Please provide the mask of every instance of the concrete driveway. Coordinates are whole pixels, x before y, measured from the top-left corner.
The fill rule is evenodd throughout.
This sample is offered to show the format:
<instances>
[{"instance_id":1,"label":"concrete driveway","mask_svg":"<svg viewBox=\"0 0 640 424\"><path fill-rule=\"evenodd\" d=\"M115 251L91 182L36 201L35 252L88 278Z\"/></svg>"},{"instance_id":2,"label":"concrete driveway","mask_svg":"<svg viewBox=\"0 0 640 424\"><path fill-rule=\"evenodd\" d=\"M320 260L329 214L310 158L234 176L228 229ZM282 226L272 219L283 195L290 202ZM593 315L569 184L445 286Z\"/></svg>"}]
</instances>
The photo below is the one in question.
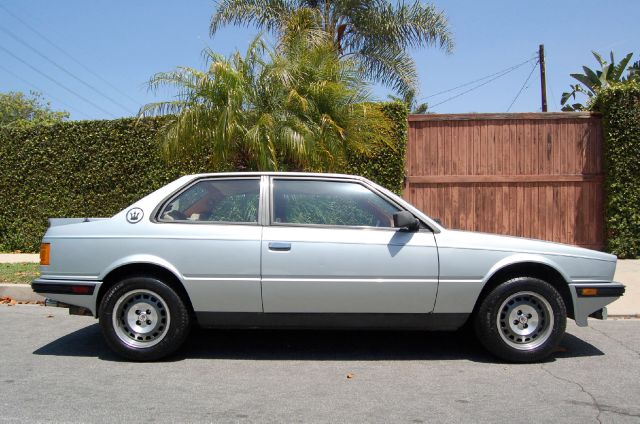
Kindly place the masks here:
<instances>
[{"instance_id":1,"label":"concrete driveway","mask_svg":"<svg viewBox=\"0 0 640 424\"><path fill-rule=\"evenodd\" d=\"M499 363L463 333L270 331L194 331L182 352L167 362L153 363L122 362L107 349L95 319L66 315L64 310L27 305L0 306L0 359L0 421L15 422L359 422L557 422L588 423L593 422L640 423L640 320L591 321L589 328L577 328L571 320L560 350L545 364L517 365Z\"/></svg>"}]
</instances>

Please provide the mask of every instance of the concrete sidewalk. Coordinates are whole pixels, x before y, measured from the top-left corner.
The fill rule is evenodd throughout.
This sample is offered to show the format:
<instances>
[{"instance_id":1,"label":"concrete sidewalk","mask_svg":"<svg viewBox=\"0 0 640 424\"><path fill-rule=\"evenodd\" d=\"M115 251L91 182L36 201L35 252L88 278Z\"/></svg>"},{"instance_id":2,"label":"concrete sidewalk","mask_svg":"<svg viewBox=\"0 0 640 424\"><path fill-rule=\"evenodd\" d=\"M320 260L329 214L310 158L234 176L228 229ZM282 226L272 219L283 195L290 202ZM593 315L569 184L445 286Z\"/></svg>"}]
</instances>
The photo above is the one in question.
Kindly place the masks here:
<instances>
[{"instance_id":1,"label":"concrete sidewalk","mask_svg":"<svg viewBox=\"0 0 640 424\"><path fill-rule=\"evenodd\" d=\"M611 304L607 307L609 315L614 316L633 316L640 317L640 259L627 259L625 260L618 260L616 271L614 278L615 281L622 283L626 286L625 294L619 299Z\"/></svg>"},{"instance_id":2,"label":"concrete sidewalk","mask_svg":"<svg viewBox=\"0 0 640 424\"><path fill-rule=\"evenodd\" d=\"M0 252L0 263L37 263L40 261L39 254L15 253L9 253L1 254Z\"/></svg>"},{"instance_id":3,"label":"concrete sidewalk","mask_svg":"<svg viewBox=\"0 0 640 424\"><path fill-rule=\"evenodd\" d=\"M640 259L634 260L619 260L614 279L618 282L625 284L626 288L625 295L621 298L608 306L608 312L610 316L633 316L640 317ZM0 284L0 296L8 296L17 300L26 301L42 300L43 298L33 293L29 285L4 284ZM0 254L0 263L39 262L39 254Z\"/></svg>"},{"instance_id":4,"label":"concrete sidewalk","mask_svg":"<svg viewBox=\"0 0 640 424\"><path fill-rule=\"evenodd\" d=\"M31 302L44 301L43 297L37 294L32 291L30 285L24 284L0 284L0 297L9 297L17 301L24 302ZM39 263L40 259L38 254L16 253L4 253L0 255L0 263Z\"/></svg>"}]
</instances>

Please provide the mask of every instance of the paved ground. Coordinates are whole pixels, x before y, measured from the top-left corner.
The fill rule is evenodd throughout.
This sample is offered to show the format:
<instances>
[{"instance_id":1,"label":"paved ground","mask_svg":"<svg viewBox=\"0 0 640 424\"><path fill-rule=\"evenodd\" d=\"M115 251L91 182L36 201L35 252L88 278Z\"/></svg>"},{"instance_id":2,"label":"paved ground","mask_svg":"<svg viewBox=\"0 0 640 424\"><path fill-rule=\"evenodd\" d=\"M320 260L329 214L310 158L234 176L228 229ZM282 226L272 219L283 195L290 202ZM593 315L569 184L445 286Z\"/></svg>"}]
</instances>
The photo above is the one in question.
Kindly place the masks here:
<instances>
[{"instance_id":1,"label":"paved ground","mask_svg":"<svg viewBox=\"0 0 640 424\"><path fill-rule=\"evenodd\" d=\"M179 355L163 363L129 363L119 361L108 349L93 318L66 315L64 310L26 305L0 306L0 421L17 422L298 422L513 422L640 423L640 320L592 321L589 328L577 328L571 321L560 351L545 364L513 365L499 363L461 333L245 331L195 331Z\"/></svg>"}]
</instances>

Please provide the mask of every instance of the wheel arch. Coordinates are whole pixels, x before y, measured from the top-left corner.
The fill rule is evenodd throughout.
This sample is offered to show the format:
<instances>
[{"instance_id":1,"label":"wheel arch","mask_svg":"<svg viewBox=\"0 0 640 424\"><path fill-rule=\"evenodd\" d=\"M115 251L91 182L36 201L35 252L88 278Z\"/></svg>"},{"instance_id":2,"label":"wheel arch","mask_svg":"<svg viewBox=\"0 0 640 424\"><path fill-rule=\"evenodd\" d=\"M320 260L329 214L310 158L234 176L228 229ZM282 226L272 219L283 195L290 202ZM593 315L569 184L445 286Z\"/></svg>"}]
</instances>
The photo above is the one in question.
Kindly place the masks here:
<instances>
[{"instance_id":1,"label":"wheel arch","mask_svg":"<svg viewBox=\"0 0 640 424\"><path fill-rule=\"evenodd\" d=\"M170 268L152 261L138 261L134 262L128 262L119 264L106 273L102 280L96 299L96 316L99 316L99 311L103 297L108 290L120 281L127 277L136 276L148 276L157 278L173 289L182 299L185 303L193 319L195 319L194 309L190 298L183 283L176 270L168 269Z\"/></svg>"},{"instance_id":2,"label":"wheel arch","mask_svg":"<svg viewBox=\"0 0 640 424\"><path fill-rule=\"evenodd\" d=\"M560 294L566 307L569 318L574 318L574 307L567 276L554 264L542 257L523 257L521 258L510 258L495 265L485 278L483 286L474 306L473 313L474 315L483 299L495 288L502 283L516 277L531 277L540 279L552 285Z\"/></svg>"}]
</instances>

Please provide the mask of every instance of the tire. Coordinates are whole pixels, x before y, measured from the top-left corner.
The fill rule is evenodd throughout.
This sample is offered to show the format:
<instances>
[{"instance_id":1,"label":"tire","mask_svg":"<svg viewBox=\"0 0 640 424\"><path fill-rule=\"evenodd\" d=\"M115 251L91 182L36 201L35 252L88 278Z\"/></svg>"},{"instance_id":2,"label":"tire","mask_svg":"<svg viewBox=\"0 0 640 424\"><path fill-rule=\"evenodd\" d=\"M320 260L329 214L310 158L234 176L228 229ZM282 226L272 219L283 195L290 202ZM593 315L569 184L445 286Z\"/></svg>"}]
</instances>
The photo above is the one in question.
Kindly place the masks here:
<instances>
[{"instance_id":1,"label":"tire","mask_svg":"<svg viewBox=\"0 0 640 424\"><path fill-rule=\"evenodd\" d=\"M566 326L566 307L560 294L552 285L540 279L529 277L517 277L502 283L489 293L481 302L475 318L475 332L477 337L487 350L499 358L511 362L538 362L548 357L558 345L564 334Z\"/></svg>"},{"instance_id":2,"label":"tire","mask_svg":"<svg viewBox=\"0 0 640 424\"><path fill-rule=\"evenodd\" d=\"M127 278L117 283L107 291L100 304L99 320L102 331L109 346L117 354L129 360L142 361L152 361L168 356L177 350L187 338L191 320L189 311L181 297L170 287L157 278L145 276L137 276Z\"/></svg>"}]
</instances>

